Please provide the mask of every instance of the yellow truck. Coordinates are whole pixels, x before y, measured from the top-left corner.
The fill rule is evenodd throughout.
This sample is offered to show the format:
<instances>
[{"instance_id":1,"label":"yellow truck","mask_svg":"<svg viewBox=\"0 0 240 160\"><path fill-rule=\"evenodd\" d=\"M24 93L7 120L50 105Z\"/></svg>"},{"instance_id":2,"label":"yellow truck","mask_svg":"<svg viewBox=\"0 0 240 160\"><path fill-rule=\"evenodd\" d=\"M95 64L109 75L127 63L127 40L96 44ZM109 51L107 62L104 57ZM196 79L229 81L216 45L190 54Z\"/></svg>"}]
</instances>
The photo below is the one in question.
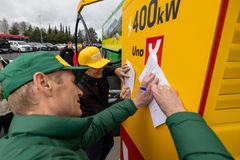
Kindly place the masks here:
<instances>
[{"instance_id":1,"label":"yellow truck","mask_svg":"<svg viewBox=\"0 0 240 160\"><path fill-rule=\"evenodd\" d=\"M183 100L188 111L200 113L210 126L214 130L225 146L235 159L240 160L240 0L204 0L200 1L176 0L125 0L121 6L122 18L122 30L121 41L122 63L130 61L136 73L133 94L134 98L140 85L138 78L143 70L149 55L153 52L157 55L158 63L172 87L176 89ZM132 160L138 159L157 160L178 160L173 141L166 125L164 124L156 128L153 127L152 120L147 106L123 123L121 129L121 160L127 159Z\"/></svg>"}]
</instances>

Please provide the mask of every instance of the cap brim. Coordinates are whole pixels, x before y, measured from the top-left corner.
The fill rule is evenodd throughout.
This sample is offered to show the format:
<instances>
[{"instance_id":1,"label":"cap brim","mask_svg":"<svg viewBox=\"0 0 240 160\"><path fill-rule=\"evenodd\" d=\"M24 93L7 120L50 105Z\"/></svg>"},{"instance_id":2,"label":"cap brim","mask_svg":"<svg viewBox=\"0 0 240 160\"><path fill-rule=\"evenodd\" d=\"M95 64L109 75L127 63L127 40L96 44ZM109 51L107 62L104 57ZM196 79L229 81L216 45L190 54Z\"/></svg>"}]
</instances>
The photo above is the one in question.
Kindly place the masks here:
<instances>
[{"instance_id":1,"label":"cap brim","mask_svg":"<svg viewBox=\"0 0 240 160\"><path fill-rule=\"evenodd\" d=\"M79 83L82 77L86 71L86 70L90 68L87 66L67 66L62 69L71 70L72 70L73 73L75 77L76 82L78 82Z\"/></svg>"},{"instance_id":2,"label":"cap brim","mask_svg":"<svg viewBox=\"0 0 240 160\"><path fill-rule=\"evenodd\" d=\"M64 66L63 70L64 69L69 70L86 70L90 68L87 66Z\"/></svg>"},{"instance_id":3,"label":"cap brim","mask_svg":"<svg viewBox=\"0 0 240 160\"><path fill-rule=\"evenodd\" d=\"M102 59L97 61L97 62L89 64L88 66L94 68L99 69L97 68L102 68L107 64L111 61L110 60L103 58Z\"/></svg>"}]
</instances>

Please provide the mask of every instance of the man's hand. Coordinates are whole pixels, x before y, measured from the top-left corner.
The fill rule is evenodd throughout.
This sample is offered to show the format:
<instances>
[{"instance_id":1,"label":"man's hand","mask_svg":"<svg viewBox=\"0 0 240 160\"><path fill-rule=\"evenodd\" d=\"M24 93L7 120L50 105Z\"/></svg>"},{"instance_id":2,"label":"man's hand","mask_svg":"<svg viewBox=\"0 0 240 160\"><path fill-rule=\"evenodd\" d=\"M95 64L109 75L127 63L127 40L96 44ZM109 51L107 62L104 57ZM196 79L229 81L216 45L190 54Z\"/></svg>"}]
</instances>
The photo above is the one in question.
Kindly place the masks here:
<instances>
[{"instance_id":1,"label":"man's hand","mask_svg":"<svg viewBox=\"0 0 240 160\"><path fill-rule=\"evenodd\" d=\"M137 95L133 100L134 103L137 108L139 108L143 106L145 106L151 102L153 98L153 96L151 92L151 86L154 85L158 85L159 80L155 75L155 74L150 73L152 74L150 74L144 78L142 82L139 90L138 91Z\"/></svg>"},{"instance_id":2,"label":"man's hand","mask_svg":"<svg viewBox=\"0 0 240 160\"><path fill-rule=\"evenodd\" d=\"M124 81L124 77L128 77L127 73L130 69L127 64L125 64L121 67L116 68L114 72L115 72L115 74L119 77L122 82Z\"/></svg>"},{"instance_id":3,"label":"man's hand","mask_svg":"<svg viewBox=\"0 0 240 160\"><path fill-rule=\"evenodd\" d=\"M166 85L159 85L153 84L151 87L152 93L154 97L154 98L160 107L161 109L166 115L168 117L177 112L184 112L186 111L183 104L181 100L174 89Z\"/></svg>"},{"instance_id":4,"label":"man's hand","mask_svg":"<svg viewBox=\"0 0 240 160\"><path fill-rule=\"evenodd\" d=\"M123 87L120 93L120 98L123 99L130 99L131 97L131 92L129 88L123 86Z\"/></svg>"}]
</instances>

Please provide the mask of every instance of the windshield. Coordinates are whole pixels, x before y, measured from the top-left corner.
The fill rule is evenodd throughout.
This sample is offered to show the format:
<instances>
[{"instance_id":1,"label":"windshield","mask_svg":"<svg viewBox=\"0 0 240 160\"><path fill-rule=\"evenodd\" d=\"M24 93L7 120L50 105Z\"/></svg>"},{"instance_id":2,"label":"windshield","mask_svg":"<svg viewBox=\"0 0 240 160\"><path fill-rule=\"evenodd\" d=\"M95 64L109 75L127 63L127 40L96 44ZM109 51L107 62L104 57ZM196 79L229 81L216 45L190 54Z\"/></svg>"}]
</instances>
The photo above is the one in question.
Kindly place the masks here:
<instances>
[{"instance_id":1,"label":"windshield","mask_svg":"<svg viewBox=\"0 0 240 160\"><path fill-rule=\"evenodd\" d=\"M54 46L50 43L43 43L48 46Z\"/></svg>"},{"instance_id":2,"label":"windshield","mask_svg":"<svg viewBox=\"0 0 240 160\"><path fill-rule=\"evenodd\" d=\"M16 42L20 45L29 45L27 43L23 41Z\"/></svg>"}]
</instances>

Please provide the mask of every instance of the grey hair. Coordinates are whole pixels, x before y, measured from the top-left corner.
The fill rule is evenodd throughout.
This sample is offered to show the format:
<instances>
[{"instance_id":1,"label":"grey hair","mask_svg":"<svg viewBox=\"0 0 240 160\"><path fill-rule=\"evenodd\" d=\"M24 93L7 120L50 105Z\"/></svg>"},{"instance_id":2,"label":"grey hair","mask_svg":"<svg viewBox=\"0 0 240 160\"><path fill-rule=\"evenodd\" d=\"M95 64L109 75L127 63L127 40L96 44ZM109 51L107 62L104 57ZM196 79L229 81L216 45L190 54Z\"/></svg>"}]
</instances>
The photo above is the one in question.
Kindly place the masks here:
<instances>
[{"instance_id":1,"label":"grey hair","mask_svg":"<svg viewBox=\"0 0 240 160\"><path fill-rule=\"evenodd\" d=\"M8 104L11 111L15 114L25 114L30 111L35 109L35 106L39 104L40 103L36 95L33 90L33 81L32 81L22 86L11 94L8 99ZM48 78L58 84L60 84L63 82L61 76L62 76L62 72L60 71L56 71L58 72L51 73L47 75Z\"/></svg>"}]
</instances>

